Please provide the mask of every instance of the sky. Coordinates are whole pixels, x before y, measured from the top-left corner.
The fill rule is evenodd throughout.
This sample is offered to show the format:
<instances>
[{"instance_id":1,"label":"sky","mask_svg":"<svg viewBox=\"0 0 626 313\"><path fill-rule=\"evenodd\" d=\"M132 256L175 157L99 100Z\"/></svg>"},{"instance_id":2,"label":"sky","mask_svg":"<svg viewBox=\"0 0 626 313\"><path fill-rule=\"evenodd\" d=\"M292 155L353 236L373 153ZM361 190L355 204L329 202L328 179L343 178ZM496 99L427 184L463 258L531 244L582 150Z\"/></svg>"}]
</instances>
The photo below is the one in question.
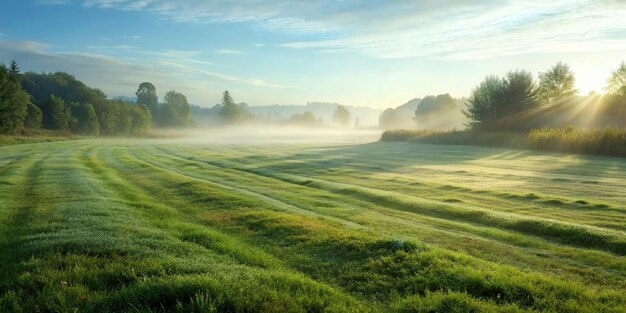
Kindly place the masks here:
<instances>
[{"instance_id":1,"label":"sky","mask_svg":"<svg viewBox=\"0 0 626 313\"><path fill-rule=\"evenodd\" d=\"M283 104L305 104L310 101L331 102L382 109L400 105L411 99L433 94L449 93L456 97L468 96L473 88L488 75L502 75L511 70L526 69L536 76L559 61L569 64L577 79L576 86L582 95L592 91L601 92L610 74L626 57L626 0L569 0L533 1L457 0L394 1L238 0L2 0L0 4L0 62L7 63L14 58L24 71L49 72L64 71L111 96L133 96L140 82L151 81L161 96L171 89L187 95L192 104L209 107L218 103L223 90L229 90L236 101L256 105Z\"/></svg>"}]
</instances>

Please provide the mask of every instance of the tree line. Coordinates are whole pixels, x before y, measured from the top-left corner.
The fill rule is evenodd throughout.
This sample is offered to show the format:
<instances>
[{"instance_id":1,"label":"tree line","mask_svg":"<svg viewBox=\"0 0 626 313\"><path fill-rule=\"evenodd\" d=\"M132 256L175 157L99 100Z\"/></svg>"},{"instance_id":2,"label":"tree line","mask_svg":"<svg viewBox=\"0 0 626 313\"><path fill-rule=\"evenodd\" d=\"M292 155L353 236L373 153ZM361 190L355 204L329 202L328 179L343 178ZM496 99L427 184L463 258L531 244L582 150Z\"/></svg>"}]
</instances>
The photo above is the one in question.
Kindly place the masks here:
<instances>
[{"instance_id":1,"label":"tree line","mask_svg":"<svg viewBox=\"0 0 626 313\"><path fill-rule=\"evenodd\" d=\"M236 103L231 95L229 91L224 91L220 102L213 110L217 111L223 124L233 124L249 122L275 122L270 120L264 120L263 118L256 116L248 109L248 105L245 103ZM285 122L289 124L295 125L312 127L315 126L323 126L324 123L321 117L318 117L310 111L304 111L306 112L292 114ZM330 120L334 123L344 127L349 126L352 119L350 111L344 105L337 105Z\"/></svg>"},{"instance_id":2,"label":"tree line","mask_svg":"<svg viewBox=\"0 0 626 313\"><path fill-rule=\"evenodd\" d=\"M0 134L16 135L25 134L37 134L48 130L60 134L74 134L94 136L103 135L115 136L126 135L143 135L153 126L162 127L186 126L192 124L189 114L190 106L184 94L171 90L166 93L163 103L159 103L154 85L148 82L141 83L136 93L137 97L136 103L115 99L108 99L106 94L99 89L89 87L68 73L63 72L49 73L21 72L16 62L12 61L8 67L0 63Z\"/></svg>"},{"instance_id":3,"label":"tree line","mask_svg":"<svg viewBox=\"0 0 626 313\"><path fill-rule=\"evenodd\" d=\"M486 77L478 86L473 89L468 101L467 106L463 113L469 120L468 126L477 129L496 129L527 130L533 127L545 127L549 125L535 125L538 123L550 123L548 119L542 119L538 114L550 116L550 108L560 108L560 112L580 110L591 104L595 105L593 119L606 121L607 126L626 126L626 63L622 62L617 70L613 71L605 89L608 94L601 96L591 94L585 97L576 97L577 91L574 87L576 77L567 64L559 62L547 71L540 73L536 82L530 72L523 70L510 71L503 77L491 75ZM609 125L617 123L621 125Z\"/></svg>"},{"instance_id":4,"label":"tree line","mask_svg":"<svg viewBox=\"0 0 626 313\"><path fill-rule=\"evenodd\" d=\"M489 75L473 89L469 97L461 107L455 106L454 99L447 94L435 96L427 96L419 102L413 116L415 129L438 129L437 125L445 125L446 120L457 120L464 115L465 126L472 129L493 130L528 130L532 128L555 126L558 120L570 121L558 115L592 114L589 119L593 118L597 122L592 126L626 126L626 63L622 62L616 70L612 72L605 89L606 95L591 94L587 96L576 96L575 76L567 64L559 62L545 72L540 72L536 81L530 72L525 70L510 71L502 77ZM382 112L379 121L379 127L383 129L391 129L403 119L394 109L390 108Z\"/></svg>"}]
</instances>

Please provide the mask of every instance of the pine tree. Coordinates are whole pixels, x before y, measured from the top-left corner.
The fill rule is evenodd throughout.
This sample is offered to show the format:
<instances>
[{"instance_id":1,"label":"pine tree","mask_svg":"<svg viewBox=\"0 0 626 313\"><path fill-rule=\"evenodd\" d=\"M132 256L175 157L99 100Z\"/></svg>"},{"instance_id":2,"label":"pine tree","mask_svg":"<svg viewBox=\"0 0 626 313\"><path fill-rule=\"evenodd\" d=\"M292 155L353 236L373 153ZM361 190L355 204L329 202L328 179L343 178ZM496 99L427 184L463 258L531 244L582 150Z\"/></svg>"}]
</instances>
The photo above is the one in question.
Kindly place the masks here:
<instances>
[{"instance_id":1,"label":"pine tree","mask_svg":"<svg viewBox=\"0 0 626 313\"><path fill-rule=\"evenodd\" d=\"M29 101L29 95L23 91L19 83L11 79L10 72L4 65L0 65L0 134L18 134L22 131L27 114L27 105Z\"/></svg>"}]
</instances>

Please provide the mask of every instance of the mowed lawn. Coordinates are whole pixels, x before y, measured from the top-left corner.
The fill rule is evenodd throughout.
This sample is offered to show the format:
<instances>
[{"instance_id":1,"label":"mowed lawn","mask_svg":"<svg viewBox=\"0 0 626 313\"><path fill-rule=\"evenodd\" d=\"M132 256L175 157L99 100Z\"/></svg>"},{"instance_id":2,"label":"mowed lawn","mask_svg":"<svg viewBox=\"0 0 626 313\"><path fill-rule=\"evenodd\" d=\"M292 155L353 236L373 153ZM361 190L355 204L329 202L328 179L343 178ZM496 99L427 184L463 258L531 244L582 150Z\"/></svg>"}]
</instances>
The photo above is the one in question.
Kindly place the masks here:
<instances>
[{"instance_id":1,"label":"mowed lawn","mask_svg":"<svg viewBox=\"0 0 626 313\"><path fill-rule=\"evenodd\" d=\"M152 140L98 139L0 146L0 312L472 312L626 312L626 159L473 147L384 142L365 143L307 144L270 143L237 145Z\"/></svg>"}]
</instances>

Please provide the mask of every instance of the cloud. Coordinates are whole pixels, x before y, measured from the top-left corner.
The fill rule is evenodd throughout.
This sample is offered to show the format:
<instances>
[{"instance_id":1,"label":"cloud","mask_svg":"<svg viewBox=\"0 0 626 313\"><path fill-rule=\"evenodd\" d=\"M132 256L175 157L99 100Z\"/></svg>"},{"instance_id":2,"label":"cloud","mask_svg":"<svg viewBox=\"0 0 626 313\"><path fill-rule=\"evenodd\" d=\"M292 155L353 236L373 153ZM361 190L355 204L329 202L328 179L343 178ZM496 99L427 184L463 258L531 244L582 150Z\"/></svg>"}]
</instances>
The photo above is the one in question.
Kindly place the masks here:
<instances>
[{"instance_id":1,"label":"cloud","mask_svg":"<svg viewBox=\"0 0 626 313\"><path fill-rule=\"evenodd\" d=\"M187 65L166 60L143 62L118 58L99 53L73 52L49 52L50 46L46 44L32 41L0 41L0 59L8 60L15 59L24 70L29 70L49 72L64 71L74 75L88 85L100 88L111 96L132 94L136 85L143 81L148 80L163 88L174 89L187 94L191 102L199 104L210 104L215 101L211 100L219 95L218 91L231 87L241 88L245 87L258 88L279 88L284 86L259 79L247 79L216 72L207 71L192 65ZM173 59L187 60L186 57L196 55L197 51L185 51L169 50L159 53L161 57L168 56Z\"/></svg>"},{"instance_id":2,"label":"cloud","mask_svg":"<svg viewBox=\"0 0 626 313\"><path fill-rule=\"evenodd\" d=\"M244 79L219 73L203 70L198 68L167 61L159 61L158 64L166 66L177 70L184 73L193 74L208 78L216 78L220 80L241 83L260 87L264 87L283 88L287 86L276 84L270 83L263 80L257 79Z\"/></svg>"},{"instance_id":3,"label":"cloud","mask_svg":"<svg viewBox=\"0 0 626 313\"><path fill-rule=\"evenodd\" d=\"M165 19L177 22L212 23L233 23L252 22L262 29L273 32L299 34L316 34L329 32L337 30L335 26L320 20L301 15L305 10L301 9L311 6L308 2L303 0L289 1L284 0L271 2L252 0L231 1L225 0L210 1L198 0L183 0L179 1L167 0L84 0L82 5L86 7L132 11L139 10L156 14Z\"/></svg>"},{"instance_id":4,"label":"cloud","mask_svg":"<svg viewBox=\"0 0 626 313\"><path fill-rule=\"evenodd\" d=\"M143 36L135 35L125 35L121 37L124 39L141 39L142 37Z\"/></svg>"},{"instance_id":5,"label":"cloud","mask_svg":"<svg viewBox=\"0 0 626 313\"><path fill-rule=\"evenodd\" d=\"M220 49L213 51L218 54L225 54L236 55L247 54L244 52L239 50L227 49Z\"/></svg>"},{"instance_id":6,"label":"cloud","mask_svg":"<svg viewBox=\"0 0 626 313\"><path fill-rule=\"evenodd\" d=\"M372 2L352 0L329 2L306 0L280 0L271 2L256 0L229 1L225 0L83 0L83 5L87 7L128 10L142 10L171 21L197 23L252 23L260 30L291 35L293 39L280 45L287 48L318 50L322 52L355 51L377 58L404 58L425 57L449 60L489 58L505 55L534 53L581 52L592 50L591 46L603 44L608 40L620 41L609 45L608 49L621 49L626 27L622 17L626 15L626 2L618 0L554 0L550 1L530 0L482 0L397 1L392 4L385 2Z\"/></svg>"},{"instance_id":7,"label":"cloud","mask_svg":"<svg viewBox=\"0 0 626 313\"><path fill-rule=\"evenodd\" d=\"M109 50L107 51L114 50L122 50L137 49L137 46L125 45L103 46L95 46L91 45L86 47L87 49L96 50Z\"/></svg>"},{"instance_id":8,"label":"cloud","mask_svg":"<svg viewBox=\"0 0 626 313\"><path fill-rule=\"evenodd\" d=\"M34 2L37 5L66 5L70 4L70 0L38 0Z\"/></svg>"},{"instance_id":9,"label":"cloud","mask_svg":"<svg viewBox=\"0 0 626 313\"><path fill-rule=\"evenodd\" d=\"M359 32L352 36L323 40L296 41L285 43L280 46L299 49L338 50L359 51L371 56L381 58L401 58L428 57L449 60L474 59L482 59L508 55L535 53L552 53L623 50L626 43L626 37L607 38L618 30L626 30L626 25L619 16L626 16L626 5L617 2L601 5L601 1L556 1L548 2L524 1L511 2L501 6L469 9L449 8L441 13L436 10L426 15L415 14L413 19L402 18L397 21L398 27L386 27L384 31L371 30Z\"/></svg>"}]
</instances>

